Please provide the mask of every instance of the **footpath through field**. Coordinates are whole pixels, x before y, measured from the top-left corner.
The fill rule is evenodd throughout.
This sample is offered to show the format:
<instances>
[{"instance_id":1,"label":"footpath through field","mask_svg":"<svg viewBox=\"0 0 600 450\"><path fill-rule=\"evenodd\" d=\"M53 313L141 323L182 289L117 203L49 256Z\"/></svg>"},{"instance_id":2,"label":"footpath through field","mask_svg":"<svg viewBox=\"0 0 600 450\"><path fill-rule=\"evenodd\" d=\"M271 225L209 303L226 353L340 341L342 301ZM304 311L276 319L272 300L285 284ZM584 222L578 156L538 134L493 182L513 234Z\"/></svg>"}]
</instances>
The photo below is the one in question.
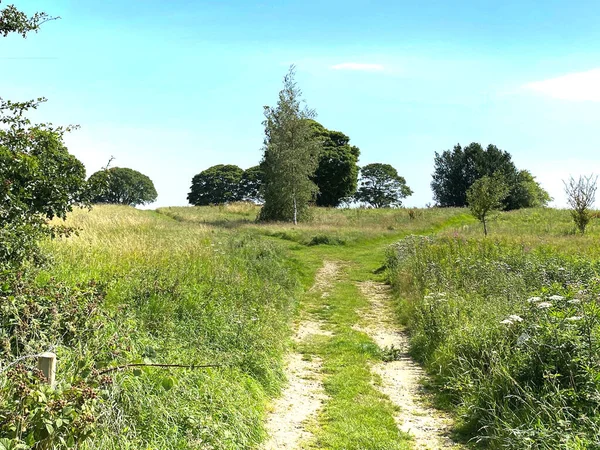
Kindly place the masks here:
<instances>
[{"instance_id":1,"label":"footpath through field","mask_svg":"<svg viewBox=\"0 0 600 450\"><path fill-rule=\"evenodd\" d=\"M294 247L290 250L297 265L306 275L307 290L300 307L293 348L287 359L288 386L274 404L266 425L270 436L264 450L287 449L335 449L355 450L436 449L459 448L449 437L451 421L445 414L428 406L428 399L421 386L420 379L426 375L407 353L407 338L396 321L389 290L377 272L382 263L386 242L381 241L355 246L336 246Z\"/></svg>"}]
</instances>

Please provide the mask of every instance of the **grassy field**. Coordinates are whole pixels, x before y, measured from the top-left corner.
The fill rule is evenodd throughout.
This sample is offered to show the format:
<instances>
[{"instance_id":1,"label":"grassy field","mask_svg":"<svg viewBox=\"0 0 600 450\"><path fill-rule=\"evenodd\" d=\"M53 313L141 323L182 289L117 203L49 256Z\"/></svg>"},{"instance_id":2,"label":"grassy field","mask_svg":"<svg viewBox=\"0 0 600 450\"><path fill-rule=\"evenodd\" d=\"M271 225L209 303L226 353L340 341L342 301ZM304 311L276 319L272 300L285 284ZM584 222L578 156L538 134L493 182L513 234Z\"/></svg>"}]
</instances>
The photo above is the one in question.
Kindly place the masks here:
<instances>
[{"instance_id":1,"label":"grassy field","mask_svg":"<svg viewBox=\"0 0 600 450\"><path fill-rule=\"evenodd\" d=\"M314 435L307 447L323 449L408 449L412 442L394 427L395 407L375 388L370 366L385 356L369 336L353 328L367 302L355 285L366 280L390 281L396 294L397 319L411 331L411 353L430 371L440 405L455 412L464 438L485 448L577 449L600 448L598 340L600 336L600 313L597 309L600 220L593 221L586 236L574 235L568 212L544 209L503 213L490 224L491 235L485 240L480 225L463 209L385 210L313 209L313 221L300 225L255 223L258 208L243 203L220 207L162 208L154 212L125 207L104 206L72 212L67 222L78 233L44 244L53 261L46 268L28 275L18 290L1 294L16 306L1 310L13 336L0 336L4 352L17 356L39 352L54 344L59 357L59 392L68 392L89 378L123 364L217 365L209 368L137 367L108 371L97 388L96 417L83 447L103 449L257 449L266 438L264 424L269 405L285 385L282 356L291 349L322 361L327 401L310 428ZM332 335L297 345L290 340L294 322L308 314L319 319ZM309 290L323 261L336 261L343 269L326 299ZM31 312L31 298L36 298L38 310ZM15 317L27 326L14 326Z\"/></svg>"},{"instance_id":2,"label":"grassy field","mask_svg":"<svg viewBox=\"0 0 600 450\"><path fill-rule=\"evenodd\" d=\"M598 351L600 333L598 240L600 229L597 219L590 225L587 236L575 235L568 211L545 209L503 213L492 225L492 235L487 239L482 238L478 227L471 225L430 237L416 236L405 239L388 249L389 277L398 293L398 313L410 330L412 354L434 374L441 402L458 411L463 434L489 448L538 449L581 449L600 448L600 360Z\"/></svg>"},{"instance_id":3,"label":"grassy field","mask_svg":"<svg viewBox=\"0 0 600 450\"><path fill-rule=\"evenodd\" d=\"M119 337L109 355L93 342L83 342L81 348L59 349L61 363L58 378L67 377L72 361L90 360L93 367L145 361L176 364L220 364L224 367L192 370L145 367L140 373L129 370L116 372L110 398L106 401L97 436L89 444L89 448L249 448L263 439L262 424L267 399L278 393L282 382L281 359L300 287L296 276L289 270L282 251L278 246L249 235L234 235L194 224L184 224L154 212L114 206L105 206L73 213L67 223L79 229L78 236L52 242L49 247L56 264L48 275L71 284L94 282L100 284L106 296L102 306L110 315L111 321L97 339Z\"/></svg>"}]
</instances>

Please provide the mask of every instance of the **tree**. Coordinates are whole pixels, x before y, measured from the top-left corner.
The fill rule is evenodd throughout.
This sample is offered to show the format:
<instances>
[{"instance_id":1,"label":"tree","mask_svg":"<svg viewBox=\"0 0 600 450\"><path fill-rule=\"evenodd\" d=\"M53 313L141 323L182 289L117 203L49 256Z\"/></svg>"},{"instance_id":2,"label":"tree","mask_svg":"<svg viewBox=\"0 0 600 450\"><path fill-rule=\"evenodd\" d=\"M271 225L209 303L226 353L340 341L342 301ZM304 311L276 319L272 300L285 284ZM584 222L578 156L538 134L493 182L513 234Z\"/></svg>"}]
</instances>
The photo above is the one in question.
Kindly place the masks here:
<instances>
[{"instance_id":1,"label":"tree","mask_svg":"<svg viewBox=\"0 0 600 450\"><path fill-rule=\"evenodd\" d=\"M308 119L313 119L316 115L313 110L301 107L301 92L295 81L295 69L293 65L284 78L284 85L279 94L279 99L276 107L264 107L265 119L263 123L265 127L264 153L261 168L264 174L264 196L265 202L259 216L259 220L270 220L291 221L295 224L308 216L309 203L314 200L318 189L312 179L318 164L320 145L314 136Z\"/></svg>"},{"instance_id":2,"label":"tree","mask_svg":"<svg viewBox=\"0 0 600 450\"><path fill-rule=\"evenodd\" d=\"M356 200L360 202L364 202L375 208L380 208L397 206L401 206L403 199L413 194L413 191L408 187L404 178L398 175L397 171L389 164L374 163L364 166L361 170L360 186L356 194Z\"/></svg>"},{"instance_id":3,"label":"tree","mask_svg":"<svg viewBox=\"0 0 600 450\"><path fill-rule=\"evenodd\" d=\"M520 170L517 175L516 181L509 193L505 202L511 201L506 205L506 209L510 210L524 208L545 207L552 199L547 191L545 191L535 179L535 178L528 170Z\"/></svg>"},{"instance_id":4,"label":"tree","mask_svg":"<svg viewBox=\"0 0 600 450\"><path fill-rule=\"evenodd\" d=\"M141 205L154 202L157 198L157 192L151 179L147 176L135 170L128 168L113 167L113 168L98 171L91 175L88 181L90 187L92 203L98 203L121 204L133 206Z\"/></svg>"},{"instance_id":5,"label":"tree","mask_svg":"<svg viewBox=\"0 0 600 450\"><path fill-rule=\"evenodd\" d=\"M597 183L598 177L593 175L581 177L577 180L570 176L568 182L563 181L568 203L571 209L571 215L578 230L583 234L591 218L590 211L595 201L595 196L597 188Z\"/></svg>"},{"instance_id":6,"label":"tree","mask_svg":"<svg viewBox=\"0 0 600 450\"><path fill-rule=\"evenodd\" d=\"M197 206L216 204L222 204L239 200L239 187L243 174L243 170L235 165L227 165L219 164L211 167L194 176L192 180L191 190L187 198L190 204Z\"/></svg>"},{"instance_id":7,"label":"tree","mask_svg":"<svg viewBox=\"0 0 600 450\"><path fill-rule=\"evenodd\" d=\"M26 113L38 108L41 103L46 102L44 98L22 102L14 102L0 98L0 269L20 267L24 262L39 256L38 240L45 235L53 235L60 231L59 227L48 224L48 220L57 217L64 218L74 205L85 204L85 168L74 156L70 155L63 141L63 135L76 127L54 127L49 124L32 124ZM37 31L42 23L53 19L45 13L37 13L30 17L10 5L0 11L0 35L4 37L11 33L21 34L24 38L30 31Z\"/></svg>"},{"instance_id":8,"label":"tree","mask_svg":"<svg viewBox=\"0 0 600 450\"><path fill-rule=\"evenodd\" d=\"M4 37L11 33L16 33L21 35L25 38L29 32L37 32L42 24L49 21L58 19L58 17L52 17L44 12L38 12L31 16L26 15L24 12L20 11L13 5L9 5L0 11L0 34Z\"/></svg>"},{"instance_id":9,"label":"tree","mask_svg":"<svg viewBox=\"0 0 600 450\"><path fill-rule=\"evenodd\" d=\"M245 201L249 201L255 203L261 203L264 201L262 192L264 175L260 167L261 166L253 166L244 171L241 177L238 188L238 200Z\"/></svg>"},{"instance_id":10,"label":"tree","mask_svg":"<svg viewBox=\"0 0 600 450\"><path fill-rule=\"evenodd\" d=\"M358 147L349 145L349 137L338 131L328 130L316 121L311 121L311 125L315 138L321 143L322 149L319 158L319 162L313 179L319 190L316 200L317 206L334 207L339 206L343 199L350 197L356 192L359 171L358 162L360 151Z\"/></svg>"},{"instance_id":11,"label":"tree","mask_svg":"<svg viewBox=\"0 0 600 450\"><path fill-rule=\"evenodd\" d=\"M431 185L436 203L441 206L449 206L462 207L467 205L467 192L469 188L475 181L483 176L502 176L509 191L503 202L503 209L509 210L537 206L545 206L550 199L548 193L539 185L528 171L519 171L515 166L509 153L501 150L491 144L485 149L478 143L472 143L464 149L459 145L440 154L436 152L435 157L433 179Z\"/></svg>"},{"instance_id":12,"label":"tree","mask_svg":"<svg viewBox=\"0 0 600 450\"><path fill-rule=\"evenodd\" d=\"M484 176L476 180L467 191L467 202L473 216L477 218L483 225L485 237L488 234L487 223L492 212L502 208L502 202L508 194L509 190L504 178L500 173L493 176Z\"/></svg>"}]
</instances>

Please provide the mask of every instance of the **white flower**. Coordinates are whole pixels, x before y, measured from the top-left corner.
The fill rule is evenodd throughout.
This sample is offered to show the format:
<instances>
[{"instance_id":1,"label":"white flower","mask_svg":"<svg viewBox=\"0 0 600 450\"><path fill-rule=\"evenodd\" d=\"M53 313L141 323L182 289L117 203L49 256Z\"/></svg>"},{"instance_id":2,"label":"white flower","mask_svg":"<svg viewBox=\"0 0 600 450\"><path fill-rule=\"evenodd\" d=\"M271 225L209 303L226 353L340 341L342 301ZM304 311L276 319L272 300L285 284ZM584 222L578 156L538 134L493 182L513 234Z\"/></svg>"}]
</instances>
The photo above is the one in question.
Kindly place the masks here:
<instances>
[{"instance_id":1,"label":"white flower","mask_svg":"<svg viewBox=\"0 0 600 450\"><path fill-rule=\"evenodd\" d=\"M509 319L505 319L500 322L502 324L511 325L514 323Z\"/></svg>"},{"instance_id":2,"label":"white flower","mask_svg":"<svg viewBox=\"0 0 600 450\"><path fill-rule=\"evenodd\" d=\"M544 309L552 307L552 303L548 302L542 302L538 304L537 307L541 309Z\"/></svg>"},{"instance_id":3,"label":"white flower","mask_svg":"<svg viewBox=\"0 0 600 450\"><path fill-rule=\"evenodd\" d=\"M549 297L549 300L555 301L559 301L564 300L564 297L559 295L553 295Z\"/></svg>"},{"instance_id":4,"label":"white flower","mask_svg":"<svg viewBox=\"0 0 600 450\"><path fill-rule=\"evenodd\" d=\"M520 316L516 315L510 315L509 318L511 320L514 322L522 322L523 320Z\"/></svg>"},{"instance_id":5,"label":"white flower","mask_svg":"<svg viewBox=\"0 0 600 450\"><path fill-rule=\"evenodd\" d=\"M565 320L572 321L577 321L582 319L582 316L573 316L568 318Z\"/></svg>"},{"instance_id":6,"label":"white flower","mask_svg":"<svg viewBox=\"0 0 600 450\"><path fill-rule=\"evenodd\" d=\"M535 296L536 297L529 297L531 298L527 299L527 302L531 303L535 303L540 301L543 300L539 297Z\"/></svg>"},{"instance_id":7,"label":"white flower","mask_svg":"<svg viewBox=\"0 0 600 450\"><path fill-rule=\"evenodd\" d=\"M568 301L569 304L580 304L581 302L581 300L579 299L573 299Z\"/></svg>"}]
</instances>

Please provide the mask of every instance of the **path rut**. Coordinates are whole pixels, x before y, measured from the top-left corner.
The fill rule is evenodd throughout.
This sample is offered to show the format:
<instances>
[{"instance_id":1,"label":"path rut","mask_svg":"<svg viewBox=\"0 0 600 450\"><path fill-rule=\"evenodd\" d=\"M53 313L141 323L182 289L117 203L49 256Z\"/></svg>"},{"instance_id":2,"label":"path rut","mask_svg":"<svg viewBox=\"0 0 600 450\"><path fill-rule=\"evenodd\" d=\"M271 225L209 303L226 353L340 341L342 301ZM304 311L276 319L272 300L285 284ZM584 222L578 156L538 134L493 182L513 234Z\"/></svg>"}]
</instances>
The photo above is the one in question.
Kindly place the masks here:
<instances>
[{"instance_id":1,"label":"path rut","mask_svg":"<svg viewBox=\"0 0 600 450\"><path fill-rule=\"evenodd\" d=\"M451 440L449 436L452 421L448 415L440 411L427 406L424 401L426 396L420 381L426 376L423 370L408 354L408 339L406 333L399 331L391 319L394 313L390 307L390 288L384 284L369 281L358 284L360 291L370 302L370 308L362 313L363 323L355 328L368 334L382 349L392 347L401 351L398 360L380 363L373 366L372 371L381 378L380 390L401 409L395 418L400 429L412 435L415 441L415 449L458 449L462 447Z\"/></svg>"},{"instance_id":2,"label":"path rut","mask_svg":"<svg viewBox=\"0 0 600 450\"><path fill-rule=\"evenodd\" d=\"M323 388L321 369L321 362L318 358L314 358L310 361L305 360L300 353L293 352L286 357L285 372L288 383L280 398L275 401L271 412L266 423L266 428L270 438L264 446L264 450L292 450L302 448L302 443L308 441L312 435L306 428L307 423L314 418L327 398ZM326 297L339 274L340 268L336 262L326 261L316 274L315 280L310 292L320 292L322 297ZM300 343L314 335L321 335L330 336L332 333L322 328L322 323L309 315L298 324L293 339L296 343Z\"/></svg>"}]
</instances>

